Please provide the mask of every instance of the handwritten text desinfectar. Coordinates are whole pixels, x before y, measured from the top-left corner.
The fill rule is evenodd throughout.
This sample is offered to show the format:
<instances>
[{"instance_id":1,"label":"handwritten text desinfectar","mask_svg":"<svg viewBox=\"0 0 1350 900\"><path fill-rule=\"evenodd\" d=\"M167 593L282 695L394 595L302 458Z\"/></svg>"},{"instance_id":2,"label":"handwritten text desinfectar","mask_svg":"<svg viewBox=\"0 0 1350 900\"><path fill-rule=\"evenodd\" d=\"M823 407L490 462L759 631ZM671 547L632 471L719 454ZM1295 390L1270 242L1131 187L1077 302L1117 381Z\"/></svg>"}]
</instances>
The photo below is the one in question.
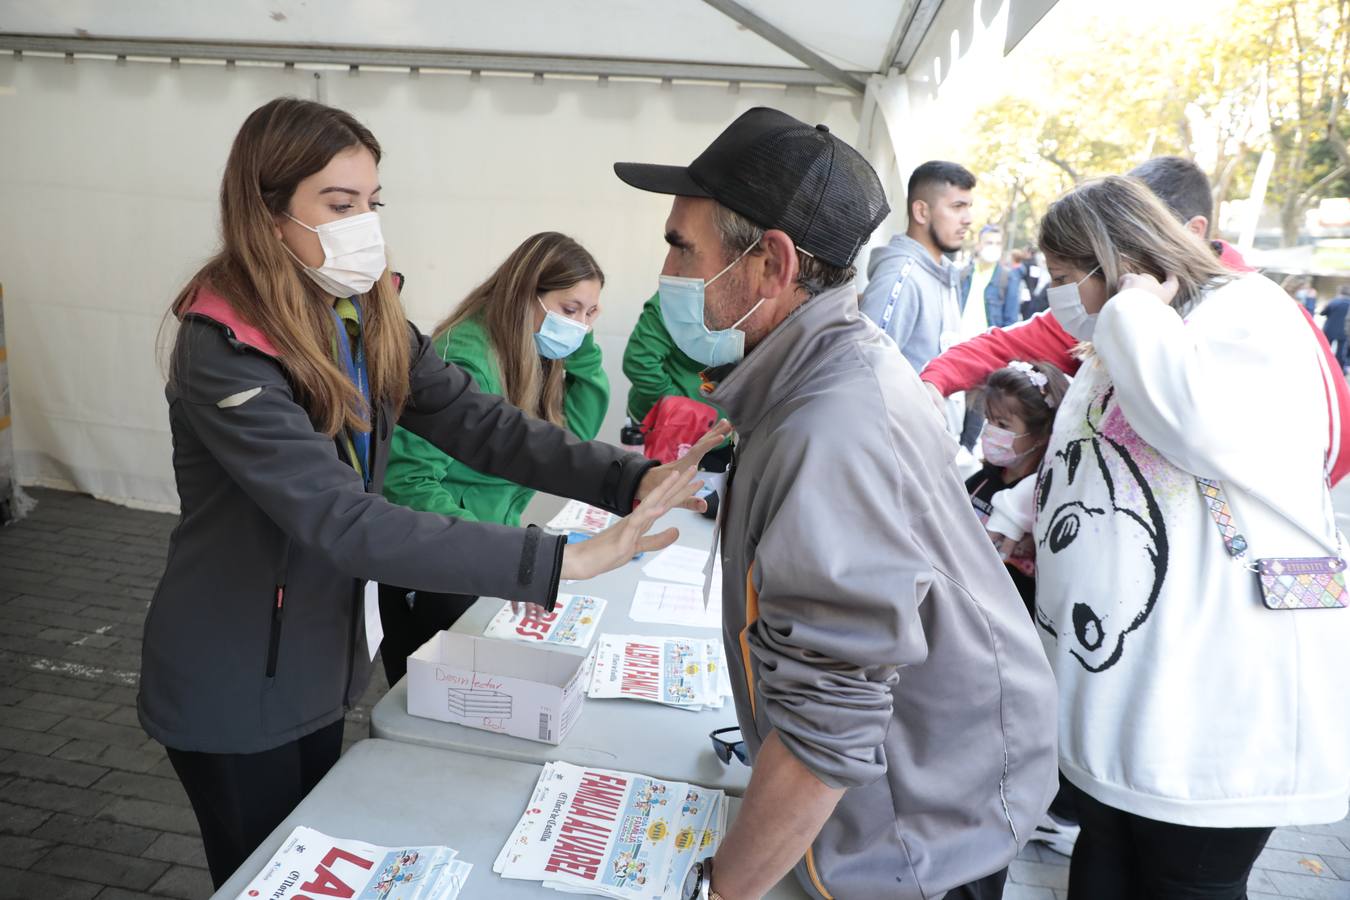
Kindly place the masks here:
<instances>
[{"instance_id":1,"label":"handwritten text desinfectar","mask_svg":"<svg viewBox=\"0 0 1350 900\"><path fill-rule=\"evenodd\" d=\"M503 682L490 676L477 673L466 673L461 670L451 670L438 667L434 670L435 681L459 687L468 687L472 689L491 690L500 690L503 686Z\"/></svg>"}]
</instances>

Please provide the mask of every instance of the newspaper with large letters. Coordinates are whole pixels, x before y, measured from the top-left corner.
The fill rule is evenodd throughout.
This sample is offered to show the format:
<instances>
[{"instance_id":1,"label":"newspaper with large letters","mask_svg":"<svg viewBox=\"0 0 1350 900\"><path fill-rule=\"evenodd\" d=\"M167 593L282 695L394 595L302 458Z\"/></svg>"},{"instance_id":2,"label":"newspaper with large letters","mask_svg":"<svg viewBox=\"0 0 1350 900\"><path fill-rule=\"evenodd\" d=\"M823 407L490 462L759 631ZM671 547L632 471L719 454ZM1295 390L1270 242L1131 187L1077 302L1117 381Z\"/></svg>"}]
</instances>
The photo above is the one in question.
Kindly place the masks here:
<instances>
[{"instance_id":1,"label":"newspaper with large letters","mask_svg":"<svg viewBox=\"0 0 1350 900\"><path fill-rule=\"evenodd\" d=\"M355 900L453 900L458 897L472 869L472 865L459 859L455 850L442 846L386 847L348 839L334 838L306 826L299 826L293 830L265 867L238 896L238 900L288 900L311 897L346 897Z\"/></svg>"},{"instance_id":2,"label":"newspaper with large letters","mask_svg":"<svg viewBox=\"0 0 1350 900\"><path fill-rule=\"evenodd\" d=\"M548 613L535 604L521 603L519 612L513 612L510 603L504 603L485 629L484 636L493 638L559 646L589 647L597 629L607 601L597 597L575 594L559 594L554 609Z\"/></svg>"},{"instance_id":3,"label":"newspaper with large letters","mask_svg":"<svg viewBox=\"0 0 1350 900\"><path fill-rule=\"evenodd\" d=\"M713 856L726 830L726 797L720 790L661 780L638 774L556 763L546 764L525 811L492 868L504 878L534 880L559 891L644 900L678 896L683 881L696 861Z\"/></svg>"},{"instance_id":4,"label":"newspaper with large letters","mask_svg":"<svg viewBox=\"0 0 1350 900\"><path fill-rule=\"evenodd\" d=\"M598 699L621 698L644 700L694 711L722 707L731 692L720 639L602 634L599 639L588 692L589 697Z\"/></svg>"}]
</instances>

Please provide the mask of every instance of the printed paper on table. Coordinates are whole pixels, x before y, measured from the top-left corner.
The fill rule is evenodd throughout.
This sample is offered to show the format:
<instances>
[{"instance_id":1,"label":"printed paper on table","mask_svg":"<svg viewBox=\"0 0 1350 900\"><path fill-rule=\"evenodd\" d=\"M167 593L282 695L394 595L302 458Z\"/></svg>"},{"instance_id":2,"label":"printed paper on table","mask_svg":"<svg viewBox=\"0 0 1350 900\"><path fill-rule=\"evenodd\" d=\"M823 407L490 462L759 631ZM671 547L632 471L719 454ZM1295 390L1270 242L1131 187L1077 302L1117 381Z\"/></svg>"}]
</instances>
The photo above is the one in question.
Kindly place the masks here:
<instances>
[{"instance_id":1,"label":"printed paper on table","mask_svg":"<svg viewBox=\"0 0 1350 900\"><path fill-rule=\"evenodd\" d=\"M640 581L636 590L629 614L632 619L643 622L675 625L685 627L721 629L722 612L720 591L712 597L710 604L705 607L703 590L696 586L650 581Z\"/></svg>"},{"instance_id":2,"label":"printed paper on table","mask_svg":"<svg viewBox=\"0 0 1350 900\"><path fill-rule=\"evenodd\" d=\"M562 532L576 531L591 534L596 534L616 524L621 517L576 500L569 500L563 509L545 525L550 530Z\"/></svg>"},{"instance_id":3,"label":"printed paper on table","mask_svg":"<svg viewBox=\"0 0 1350 900\"><path fill-rule=\"evenodd\" d=\"M624 698L644 700L696 711L708 708L720 708L729 694L730 681L725 676L720 639L601 634L588 695L595 699Z\"/></svg>"},{"instance_id":4,"label":"printed paper on table","mask_svg":"<svg viewBox=\"0 0 1350 900\"><path fill-rule=\"evenodd\" d=\"M680 885L695 861L714 854L725 824L725 795L720 791L628 773L550 762L544 769L526 809L493 866L505 878L536 880L559 891L644 900L678 895Z\"/></svg>"},{"instance_id":5,"label":"printed paper on table","mask_svg":"<svg viewBox=\"0 0 1350 900\"><path fill-rule=\"evenodd\" d=\"M473 866L459 859L455 850L442 846L385 847L354 840L334 838L302 825L289 835L265 867L238 896L238 900L289 900L313 896L350 897L356 900L453 900L458 897Z\"/></svg>"},{"instance_id":6,"label":"printed paper on table","mask_svg":"<svg viewBox=\"0 0 1350 900\"><path fill-rule=\"evenodd\" d=\"M561 646L588 647L593 640L607 601L590 595L559 594L553 612L546 612L536 604L520 603L521 611L513 615L510 603L505 603L489 623L484 632L484 637Z\"/></svg>"}]
</instances>

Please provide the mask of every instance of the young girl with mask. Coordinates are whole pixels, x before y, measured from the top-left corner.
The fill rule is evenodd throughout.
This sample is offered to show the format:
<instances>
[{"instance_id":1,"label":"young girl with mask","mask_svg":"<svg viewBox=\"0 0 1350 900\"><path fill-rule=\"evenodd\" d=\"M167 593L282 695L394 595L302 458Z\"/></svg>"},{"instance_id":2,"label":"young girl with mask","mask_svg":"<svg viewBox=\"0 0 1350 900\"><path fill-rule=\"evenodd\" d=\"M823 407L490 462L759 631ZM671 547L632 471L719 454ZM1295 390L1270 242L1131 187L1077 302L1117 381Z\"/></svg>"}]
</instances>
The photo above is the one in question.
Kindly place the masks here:
<instances>
[{"instance_id":1,"label":"young girl with mask","mask_svg":"<svg viewBox=\"0 0 1350 900\"><path fill-rule=\"evenodd\" d=\"M433 346L439 357L471 374L481 391L501 396L529 415L567 429L584 441L596 437L608 408L609 384L592 328L599 315L604 276L594 257L575 241L554 231L530 236L433 331ZM395 428L384 484L384 496L396 504L467 520L517 526L535 490L470 468L404 427ZM470 596L442 594L381 585L380 606L385 635L381 657L391 686L406 673L406 657L437 632L450 627L477 598Z\"/></svg>"},{"instance_id":2,"label":"young girl with mask","mask_svg":"<svg viewBox=\"0 0 1350 900\"><path fill-rule=\"evenodd\" d=\"M1068 387L1068 379L1057 367L1045 362L1030 363L1018 360L990 374L983 387L983 410L986 419L980 442L986 466L967 480L966 485L976 512L987 528L995 511L996 495L1013 488L1037 472L1049 440L1056 412ZM1035 596L1034 568L1028 557L1013 557L1007 559L1010 573L1029 611L1034 610Z\"/></svg>"},{"instance_id":3,"label":"young girl with mask","mask_svg":"<svg viewBox=\"0 0 1350 900\"><path fill-rule=\"evenodd\" d=\"M639 551L673 543L674 531L646 535L656 518L677 504L702 511L689 470L726 436L722 422L678 466L655 468L644 458L577 437L476 388L464 370L444 362L404 316L386 260L380 222L379 143L345 111L286 97L261 106L246 119L228 155L220 194L222 247L182 291L171 308L178 321L166 390L181 514L145 624L138 710L144 729L163 745L196 813L213 882L219 887L334 764L341 749L344 714L365 689L378 638L365 625L378 621L372 580L432 591L495 594L551 604L561 578L587 578L621 565ZM573 546L545 533L418 512L391 504L380 495L392 429L396 423L481 471L610 509L633 514L592 540Z\"/></svg>"}]
</instances>

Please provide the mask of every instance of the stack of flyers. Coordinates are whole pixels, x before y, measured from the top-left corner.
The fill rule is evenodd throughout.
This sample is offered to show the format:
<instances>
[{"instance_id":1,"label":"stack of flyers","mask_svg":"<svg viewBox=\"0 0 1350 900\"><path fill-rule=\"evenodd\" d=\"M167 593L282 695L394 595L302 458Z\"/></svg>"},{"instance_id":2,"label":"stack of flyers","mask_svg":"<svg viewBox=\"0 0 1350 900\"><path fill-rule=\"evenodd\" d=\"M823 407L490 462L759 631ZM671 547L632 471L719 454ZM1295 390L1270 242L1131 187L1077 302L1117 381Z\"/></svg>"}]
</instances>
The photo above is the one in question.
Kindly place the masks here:
<instances>
[{"instance_id":1,"label":"stack of flyers","mask_svg":"<svg viewBox=\"0 0 1350 900\"><path fill-rule=\"evenodd\" d=\"M587 696L594 698L629 698L651 701L694 711L722 707L731 690L720 639L601 634Z\"/></svg>"},{"instance_id":2,"label":"stack of flyers","mask_svg":"<svg viewBox=\"0 0 1350 900\"><path fill-rule=\"evenodd\" d=\"M505 603L489 623L484 632L485 637L562 646L589 647L597 629L607 601L600 598L584 595L559 594L553 612L546 612L536 604L522 603L519 613L513 613L510 603Z\"/></svg>"},{"instance_id":3,"label":"stack of flyers","mask_svg":"<svg viewBox=\"0 0 1350 900\"><path fill-rule=\"evenodd\" d=\"M289 835L269 862L238 896L238 900L290 900L314 895L354 898L358 900L453 900L458 897L472 868L472 864L456 859L458 852L445 846L383 847L358 841L333 838L308 827L299 826Z\"/></svg>"},{"instance_id":4,"label":"stack of flyers","mask_svg":"<svg viewBox=\"0 0 1350 900\"><path fill-rule=\"evenodd\" d=\"M714 856L727 826L727 804L723 791L629 773L555 763L546 764L526 810L492 867L504 878L535 880L558 891L643 900L679 896L683 881L695 862Z\"/></svg>"},{"instance_id":5,"label":"stack of flyers","mask_svg":"<svg viewBox=\"0 0 1350 900\"><path fill-rule=\"evenodd\" d=\"M676 544L667 548L643 567L643 573L647 578L693 585L701 587L705 584L705 569L710 555L708 551Z\"/></svg>"},{"instance_id":6,"label":"stack of flyers","mask_svg":"<svg viewBox=\"0 0 1350 900\"><path fill-rule=\"evenodd\" d=\"M618 516L576 500L569 500L560 512L546 524L547 529L558 532L579 532L593 535L605 530L620 521Z\"/></svg>"}]
</instances>

